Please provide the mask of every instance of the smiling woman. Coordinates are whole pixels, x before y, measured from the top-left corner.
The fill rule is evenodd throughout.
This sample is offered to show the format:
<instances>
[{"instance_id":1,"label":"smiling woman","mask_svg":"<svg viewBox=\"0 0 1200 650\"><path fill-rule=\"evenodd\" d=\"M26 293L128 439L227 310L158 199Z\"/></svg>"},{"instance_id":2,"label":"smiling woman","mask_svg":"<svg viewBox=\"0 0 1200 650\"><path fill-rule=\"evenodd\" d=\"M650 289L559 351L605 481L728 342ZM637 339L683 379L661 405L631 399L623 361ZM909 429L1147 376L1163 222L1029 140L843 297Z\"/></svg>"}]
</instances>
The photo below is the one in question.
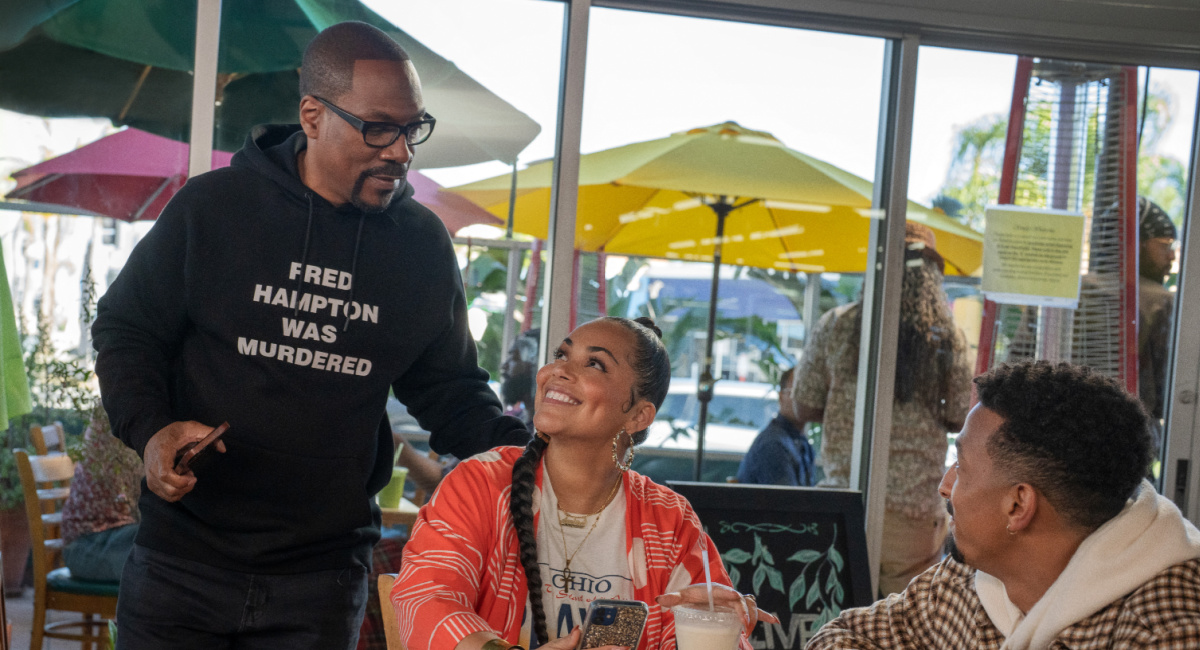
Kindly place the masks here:
<instances>
[{"instance_id":1,"label":"smiling woman","mask_svg":"<svg viewBox=\"0 0 1200 650\"><path fill-rule=\"evenodd\" d=\"M717 551L685 499L629 469L633 446L643 440L669 385L670 364L658 330L650 319L602 318L575 329L559 346L551 362L538 371L535 424L539 433L526 449L502 446L464 462L445 479L430 504L422 510L405 551L403 567L392 592L405 647L503 650L515 644L565 650L579 644L578 618L590 602L603 599L673 602L703 598L695 590L672 594L703 580L707 570L718 584L717 602L740 612L749 631L760 616L756 607L732 589ZM672 647L676 625L669 610L655 606L645 621L642 648Z\"/></svg>"}]
</instances>

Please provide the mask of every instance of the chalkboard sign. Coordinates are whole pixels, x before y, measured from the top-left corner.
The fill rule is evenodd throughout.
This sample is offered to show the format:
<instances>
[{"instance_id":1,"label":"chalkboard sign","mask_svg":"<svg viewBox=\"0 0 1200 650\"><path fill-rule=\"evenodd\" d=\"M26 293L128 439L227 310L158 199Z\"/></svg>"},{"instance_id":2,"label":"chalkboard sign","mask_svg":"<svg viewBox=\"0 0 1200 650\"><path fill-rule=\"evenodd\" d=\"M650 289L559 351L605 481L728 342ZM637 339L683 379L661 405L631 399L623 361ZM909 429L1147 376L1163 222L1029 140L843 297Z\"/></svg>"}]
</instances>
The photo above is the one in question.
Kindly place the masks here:
<instances>
[{"instance_id":1,"label":"chalkboard sign","mask_svg":"<svg viewBox=\"0 0 1200 650\"><path fill-rule=\"evenodd\" d=\"M779 615L780 624L759 623L750 638L755 648L770 650L801 649L822 625L836 617L844 608L868 605L874 601L870 586L862 497L859 491L713 483L669 482L669 486L689 500L719 551L736 590L755 594L760 608Z\"/></svg>"}]
</instances>

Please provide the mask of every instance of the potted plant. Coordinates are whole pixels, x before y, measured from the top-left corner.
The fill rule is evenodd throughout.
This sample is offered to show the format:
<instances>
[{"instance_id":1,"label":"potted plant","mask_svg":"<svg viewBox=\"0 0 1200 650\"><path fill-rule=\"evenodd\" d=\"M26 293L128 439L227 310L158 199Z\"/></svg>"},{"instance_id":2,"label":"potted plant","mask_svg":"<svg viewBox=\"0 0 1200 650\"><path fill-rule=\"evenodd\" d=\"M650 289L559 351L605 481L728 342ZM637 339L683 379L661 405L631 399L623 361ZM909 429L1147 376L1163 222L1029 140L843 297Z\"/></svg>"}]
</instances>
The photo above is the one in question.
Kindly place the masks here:
<instances>
[{"instance_id":1,"label":"potted plant","mask_svg":"<svg viewBox=\"0 0 1200 650\"><path fill-rule=\"evenodd\" d=\"M23 501L23 494L17 473L16 462L10 449L28 446L24 432L10 427L6 432L0 432L0 439L4 440L4 445L0 452L0 557L2 555L5 596L20 596L23 591L23 580L31 543L31 539Z\"/></svg>"}]
</instances>

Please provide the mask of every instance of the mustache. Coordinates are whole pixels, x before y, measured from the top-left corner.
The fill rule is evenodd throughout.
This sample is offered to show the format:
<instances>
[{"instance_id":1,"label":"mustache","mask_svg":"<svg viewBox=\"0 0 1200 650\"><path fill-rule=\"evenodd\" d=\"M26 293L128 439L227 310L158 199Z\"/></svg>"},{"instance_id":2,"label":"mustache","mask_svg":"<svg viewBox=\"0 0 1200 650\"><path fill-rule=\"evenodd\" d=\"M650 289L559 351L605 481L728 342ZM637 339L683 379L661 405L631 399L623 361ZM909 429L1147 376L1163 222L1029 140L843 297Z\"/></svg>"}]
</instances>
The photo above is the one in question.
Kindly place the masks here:
<instances>
[{"instance_id":1,"label":"mustache","mask_svg":"<svg viewBox=\"0 0 1200 650\"><path fill-rule=\"evenodd\" d=\"M407 172L407 166L396 163L377 166L367 169L361 174L363 177L370 176L386 176L405 177Z\"/></svg>"},{"instance_id":2,"label":"mustache","mask_svg":"<svg viewBox=\"0 0 1200 650\"><path fill-rule=\"evenodd\" d=\"M945 505L948 513L952 518L954 515L954 509L950 501L945 499Z\"/></svg>"}]
</instances>

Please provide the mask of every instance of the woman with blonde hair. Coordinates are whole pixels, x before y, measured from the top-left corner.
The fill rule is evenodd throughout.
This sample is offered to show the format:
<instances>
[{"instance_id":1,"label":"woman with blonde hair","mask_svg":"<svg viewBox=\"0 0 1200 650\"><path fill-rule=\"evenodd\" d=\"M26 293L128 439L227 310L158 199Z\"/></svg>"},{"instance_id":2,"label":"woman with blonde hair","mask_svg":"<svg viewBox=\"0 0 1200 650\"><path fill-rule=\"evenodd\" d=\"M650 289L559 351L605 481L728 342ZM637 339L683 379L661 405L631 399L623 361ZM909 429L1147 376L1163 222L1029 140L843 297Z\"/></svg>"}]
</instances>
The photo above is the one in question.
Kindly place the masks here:
<instances>
[{"instance_id":1,"label":"woman with blonde hair","mask_svg":"<svg viewBox=\"0 0 1200 650\"><path fill-rule=\"evenodd\" d=\"M669 388L670 365L660 332L650 319L601 318L576 328L558 347L551 362L537 371L535 437L526 448L499 447L465 461L446 478L415 524L391 598L398 614L405 649L504 650L515 647L543 647L553 650L572 650L579 644L579 626L590 602L597 599L641 600L651 607L638 647L648 650L675 648L673 616L665 606L707 600L703 587L688 587L704 581L703 551L707 550L717 603L737 608L748 631L761 615L752 598L733 591L716 549L685 498L629 469L635 445L641 442Z\"/></svg>"}]
</instances>

